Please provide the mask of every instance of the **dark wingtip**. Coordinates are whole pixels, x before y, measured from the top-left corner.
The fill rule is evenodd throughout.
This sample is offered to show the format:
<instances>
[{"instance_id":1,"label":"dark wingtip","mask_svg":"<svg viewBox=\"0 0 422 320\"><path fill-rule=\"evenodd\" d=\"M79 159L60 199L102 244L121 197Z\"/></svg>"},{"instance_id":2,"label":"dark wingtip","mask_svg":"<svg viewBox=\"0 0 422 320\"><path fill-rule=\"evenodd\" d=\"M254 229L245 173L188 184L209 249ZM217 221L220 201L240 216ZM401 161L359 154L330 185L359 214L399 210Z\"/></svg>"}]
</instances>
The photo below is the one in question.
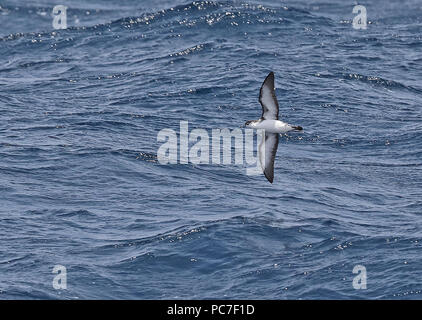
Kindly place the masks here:
<instances>
[{"instance_id":1,"label":"dark wingtip","mask_svg":"<svg viewBox=\"0 0 422 320\"><path fill-rule=\"evenodd\" d=\"M275 177L268 176L266 172L264 172L264 174L268 181L272 184L273 182L273 178Z\"/></svg>"},{"instance_id":2,"label":"dark wingtip","mask_svg":"<svg viewBox=\"0 0 422 320\"><path fill-rule=\"evenodd\" d=\"M274 78L274 73L272 70L266 77L264 82L267 80L271 78Z\"/></svg>"}]
</instances>

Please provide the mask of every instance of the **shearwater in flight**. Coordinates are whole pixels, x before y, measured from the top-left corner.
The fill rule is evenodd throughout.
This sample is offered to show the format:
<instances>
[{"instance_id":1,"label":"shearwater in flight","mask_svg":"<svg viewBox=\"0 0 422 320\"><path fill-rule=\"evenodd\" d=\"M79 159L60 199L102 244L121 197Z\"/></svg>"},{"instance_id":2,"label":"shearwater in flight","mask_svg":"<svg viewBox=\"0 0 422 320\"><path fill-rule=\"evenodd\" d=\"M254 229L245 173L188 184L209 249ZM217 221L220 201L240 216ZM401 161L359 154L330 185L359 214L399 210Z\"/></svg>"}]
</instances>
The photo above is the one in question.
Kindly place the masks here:
<instances>
[{"instance_id":1,"label":"shearwater in flight","mask_svg":"<svg viewBox=\"0 0 422 320\"><path fill-rule=\"evenodd\" d=\"M279 107L275 93L274 77L274 73L270 72L263 83L260 90L259 101L262 107L262 115L260 119L247 121L245 124L246 127L256 129L265 129L265 137L259 146L259 156L261 167L265 176L271 184L273 183L274 175L274 163L279 141L278 134L286 133L293 130L300 131L304 129L300 126L294 126L278 120L279 114Z\"/></svg>"}]
</instances>

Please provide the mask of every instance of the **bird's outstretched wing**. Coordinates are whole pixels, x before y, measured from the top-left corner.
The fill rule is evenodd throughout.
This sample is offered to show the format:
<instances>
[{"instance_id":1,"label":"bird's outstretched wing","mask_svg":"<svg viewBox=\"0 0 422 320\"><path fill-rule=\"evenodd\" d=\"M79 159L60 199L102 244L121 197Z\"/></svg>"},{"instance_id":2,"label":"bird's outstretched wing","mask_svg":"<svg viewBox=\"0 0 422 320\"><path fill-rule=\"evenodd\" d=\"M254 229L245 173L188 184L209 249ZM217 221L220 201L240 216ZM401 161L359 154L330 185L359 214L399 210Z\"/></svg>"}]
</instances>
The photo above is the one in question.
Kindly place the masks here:
<instances>
[{"instance_id":1,"label":"bird's outstretched wing","mask_svg":"<svg viewBox=\"0 0 422 320\"><path fill-rule=\"evenodd\" d=\"M264 81L261 87L260 92L259 101L262 107L262 114L261 118L265 120L278 120L279 107L275 93L274 77L274 73L271 71Z\"/></svg>"},{"instance_id":2,"label":"bird's outstretched wing","mask_svg":"<svg viewBox=\"0 0 422 320\"><path fill-rule=\"evenodd\" d=\"M273 183L274 173L274 166L275 156L277 151L279 139L277 133L269 133L265 132L265 139L262 140L259 146L259 158L261 165L263 171L265 176L271 184Z\"/></svg>"}]
</instances>

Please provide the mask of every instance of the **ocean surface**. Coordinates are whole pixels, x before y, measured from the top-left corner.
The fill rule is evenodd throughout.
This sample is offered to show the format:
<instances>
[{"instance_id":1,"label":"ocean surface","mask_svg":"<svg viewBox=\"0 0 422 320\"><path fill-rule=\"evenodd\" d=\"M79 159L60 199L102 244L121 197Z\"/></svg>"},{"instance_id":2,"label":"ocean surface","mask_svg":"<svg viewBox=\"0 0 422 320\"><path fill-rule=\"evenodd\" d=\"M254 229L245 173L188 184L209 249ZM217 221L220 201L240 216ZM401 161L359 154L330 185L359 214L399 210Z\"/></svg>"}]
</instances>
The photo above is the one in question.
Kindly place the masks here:
<instances>
[{"instance_id":1,"label":"ocean surface","mask_svg":"<svg viewBox=\"0 0 422 320\"><path fill-rule=\"evenodd\" d=\"M367 30L352 28L354 1L252 1L98 1L3 0L0 4L0 299L422 299L422 4L421 0L365 1L368 20ZM246 122L262 115L257 93L268 72L275 71L281 119L303 127L305 131L281 136L276 160L274 184L270 184L263 175L247 176L245 166L232 164L162 164L157 160L158 134L163 128L179 132L180 121L187 121L191 129L239 128ZM52 9L57 3L67 6L67 29L53 29ZM358 264L366 269L366 288L354 289L354 271ZM54 266L66 267L66 289L55 289L53 281L64 272L53 273Z\"/></svg>"}]
</instances>

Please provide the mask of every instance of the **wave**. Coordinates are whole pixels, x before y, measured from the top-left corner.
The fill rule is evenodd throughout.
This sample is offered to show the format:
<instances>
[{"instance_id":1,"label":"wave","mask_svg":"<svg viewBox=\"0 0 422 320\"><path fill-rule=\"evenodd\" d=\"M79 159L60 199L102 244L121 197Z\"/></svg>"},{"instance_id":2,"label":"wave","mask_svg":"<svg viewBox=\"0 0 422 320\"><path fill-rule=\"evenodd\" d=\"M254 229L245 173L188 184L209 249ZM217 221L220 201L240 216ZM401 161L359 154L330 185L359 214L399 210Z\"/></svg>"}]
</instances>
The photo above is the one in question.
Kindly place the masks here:
<instances>
[{"instance_id":1,"label":"wave","mask_svg":"<svg viewBox=\"0 0 422 320\"><path fill-rule=\"evenodd\" d=\"M204 24L209 26L218 25L223 22L222 27L228 25L244 25L276 23L277 24L292 23L299 20L298 17L305 17L316 24L333 24L332 20L326 17L318 16L305 10L293 7L281 6L272 6L254 5L246 3L203 1L196 1L184 5L180 5L155 12L143 14L142 16L123 17L106 23L101 23L90 26L70 26L65 30L46 31L23 33L14 33L0 38L0 41L12 41L23 38L31 38L34 40L41 40L52 37L62 36L66 36L75 32L96 31L102 31L115 28L124 29L130 29L139 25L148 26L162 22L169 27L183 26L194 27L198 24Z\"/></svg>"},{"instance_id":2,"label":"wave","mask_svg":"<svg viewBox=\"0 0 422 320\"><path fill-rule=\"evenodd\" d=\"M389 89L394 89L405 90L413 93L422 94L422 90L402 83L397 81L382 78L378 76L360 74L358 73L348 73L342 72L344 73L319 73L315 74L316 77L332 79L340 79L353 81L357 81Z\"/></svg>"}]
</instances>

